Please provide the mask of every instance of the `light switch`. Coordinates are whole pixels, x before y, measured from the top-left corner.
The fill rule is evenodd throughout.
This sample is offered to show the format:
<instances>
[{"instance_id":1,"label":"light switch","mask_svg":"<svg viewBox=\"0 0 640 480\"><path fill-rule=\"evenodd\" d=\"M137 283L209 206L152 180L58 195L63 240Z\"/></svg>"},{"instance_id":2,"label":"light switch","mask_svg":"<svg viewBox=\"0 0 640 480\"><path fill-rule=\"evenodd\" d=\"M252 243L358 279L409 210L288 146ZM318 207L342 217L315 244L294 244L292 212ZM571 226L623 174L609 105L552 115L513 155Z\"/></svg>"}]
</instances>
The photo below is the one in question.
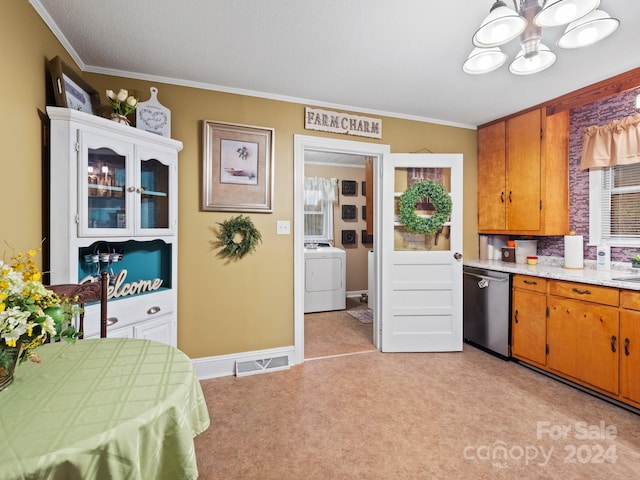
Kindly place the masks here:
<instances>
[{"instance_id":1,"label":"light switch","mask_svg":"<svg viewBox=\"0 0 640 480\"><path fill-rule=\"evenodd\" d=\"M290 221L286 220L278 220L277 223L277 234L280 235L289 235L290 233Z\"/></svg>"}]
</instances>

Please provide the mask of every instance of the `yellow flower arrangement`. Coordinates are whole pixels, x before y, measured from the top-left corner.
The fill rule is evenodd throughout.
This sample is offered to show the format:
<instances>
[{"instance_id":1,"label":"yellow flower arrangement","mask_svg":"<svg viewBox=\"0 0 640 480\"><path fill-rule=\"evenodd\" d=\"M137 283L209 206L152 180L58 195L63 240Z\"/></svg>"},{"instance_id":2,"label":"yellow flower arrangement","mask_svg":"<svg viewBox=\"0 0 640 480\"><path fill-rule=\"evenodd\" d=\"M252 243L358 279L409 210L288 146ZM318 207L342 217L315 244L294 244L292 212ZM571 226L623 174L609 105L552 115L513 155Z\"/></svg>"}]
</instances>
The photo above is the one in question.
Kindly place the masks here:
<instances>
[{"instance_id":1,"label":"yellow flower arrangement","mask_svg":"<svg viewBox=\"0 0 640 480\"><path fill-rule=\"evenodd\" d=\"M71 324L70 320L80 309L65 302L41 283L41 274L34 260L39 250L30 250L24 255L20 253L13 253L9 264L0 259L0 370L6 370L15 360L23 361L28 358L33 361L40 362L35 350L48 339L74 341L80 335ZM63 318L53 318L47 311L53 308L65 310Z\"/></svg>"}]
</instances>

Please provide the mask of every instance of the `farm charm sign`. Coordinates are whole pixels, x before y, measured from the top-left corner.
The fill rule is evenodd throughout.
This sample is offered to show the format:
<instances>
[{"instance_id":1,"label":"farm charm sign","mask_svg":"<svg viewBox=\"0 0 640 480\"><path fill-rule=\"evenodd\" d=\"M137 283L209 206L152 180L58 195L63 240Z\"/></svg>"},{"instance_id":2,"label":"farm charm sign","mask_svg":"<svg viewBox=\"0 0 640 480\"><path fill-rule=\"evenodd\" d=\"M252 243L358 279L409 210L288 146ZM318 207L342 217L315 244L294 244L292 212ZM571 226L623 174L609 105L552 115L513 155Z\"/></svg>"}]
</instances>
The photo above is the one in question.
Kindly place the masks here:
<instances>
[{"instance_id":1,"label":"farm charm sign","mask_svg":"<svg viewBox=\"0 0 640 480\"><path fill-rule=\"evenodd\" d=\"M331 111L306 107L305 110L305 129L373 138L382 139L382 120L374 118Z\"/></svg>"}]
</instances>

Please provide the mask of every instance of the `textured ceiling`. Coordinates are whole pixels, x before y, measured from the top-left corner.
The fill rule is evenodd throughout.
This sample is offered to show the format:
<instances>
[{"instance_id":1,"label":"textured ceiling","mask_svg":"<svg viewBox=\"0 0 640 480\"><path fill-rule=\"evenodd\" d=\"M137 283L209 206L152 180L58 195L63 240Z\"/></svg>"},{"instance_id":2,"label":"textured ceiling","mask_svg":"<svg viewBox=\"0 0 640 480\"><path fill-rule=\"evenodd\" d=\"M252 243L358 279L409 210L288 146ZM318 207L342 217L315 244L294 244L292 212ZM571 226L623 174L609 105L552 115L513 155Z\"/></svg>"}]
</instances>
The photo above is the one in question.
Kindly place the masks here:
<instances>
[{"instance_id":1,"label":"textured ceiling","mask_svg":"<svg viewBox=\"0 0 640 480\"><path fill-rule=\"evenodd\" d=\"M82 70L293 101L310 105L411 118L468 127L475 126L639 67L640 59L636 46L640 44L640 0L602 0L601 8L622 21L615 34L597 45L576 50L564 50L554 47L563 27L544 29L542 41L558 53L558 60L549 70L522 78L509 74L506 67L481 77L463 74L461 66L472 48L471 37L493 4L493 0L399 0L393 3L386 0L187 0L29 0L67 49ZM511 60L518 51L517 39L505 48Z\"/></svg>"}]
</instances>

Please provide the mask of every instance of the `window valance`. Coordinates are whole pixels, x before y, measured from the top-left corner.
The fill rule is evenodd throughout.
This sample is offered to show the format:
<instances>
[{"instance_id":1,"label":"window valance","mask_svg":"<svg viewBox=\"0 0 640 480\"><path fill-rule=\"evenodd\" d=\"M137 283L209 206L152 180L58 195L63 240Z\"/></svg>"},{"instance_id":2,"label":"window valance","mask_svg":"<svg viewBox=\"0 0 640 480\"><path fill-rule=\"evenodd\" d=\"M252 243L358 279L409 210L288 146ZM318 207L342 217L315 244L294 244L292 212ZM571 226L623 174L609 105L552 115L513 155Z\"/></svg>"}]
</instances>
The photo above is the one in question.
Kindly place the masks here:
<instances>
[{"instance_id":1,"label":"window valance","mask_svg":"<svg viewBox=\"0 0 640 480\"><path fill-rule=\"evenodd\" d=\"M305 204L308 206L313 206L322 201L326 201L332 203L336 203L338 199L338 181L336 178L304 177L304 184Z\"/></svg>"},{"instance_id":2,"label":"window valance","mask_svg":"<svg viewBox=\"0 0 640 480\"><path fill-rule=\"evenodd\" d=\"M603 126L590 126L585 129L581 165L581 170L595 168L612 167L618 165L626 165L640 162L640 113L632 116L613 121Z\"/></svg>"}]
</instances>

